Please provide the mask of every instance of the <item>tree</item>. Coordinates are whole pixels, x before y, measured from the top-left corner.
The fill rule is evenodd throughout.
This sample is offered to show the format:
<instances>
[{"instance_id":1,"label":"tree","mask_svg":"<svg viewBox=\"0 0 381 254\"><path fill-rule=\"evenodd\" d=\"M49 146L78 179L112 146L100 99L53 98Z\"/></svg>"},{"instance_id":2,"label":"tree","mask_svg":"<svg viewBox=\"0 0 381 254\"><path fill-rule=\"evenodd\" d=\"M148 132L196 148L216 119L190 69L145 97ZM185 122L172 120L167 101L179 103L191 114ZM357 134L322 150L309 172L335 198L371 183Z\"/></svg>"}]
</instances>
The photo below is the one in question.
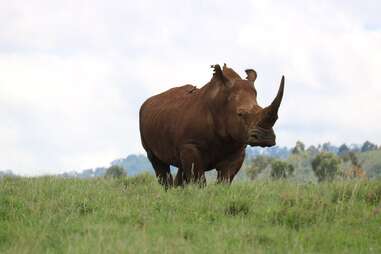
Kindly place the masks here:
<instances>
[{"instance_id":1,"label":"tree","mask_svg":"<svg viewBox=\"0 0 381 254\"><path fill-rule=\"evenodd\" d=\"M369 141L366 141L361 148L361 152L366 152L370 151L377 150L377 145L374 144Z\"/></svg>"},{"instance_id":2,"label":"tree","mask_svg":"<svg viewBox=\"0 0 381 254\"><path fill-rule=\"evenodd\" d=\"M330 143L331 142L327 142L323 143L323 144L321 148L321 151L323 152L332 153L336 153L334 154L338 153L338 148Z\"/></svg>"},{"instance_id":3,"label":"tree","mask_svg":"<svg viewBox=\"0 0 381 254\"><path fill-rule=\"evenodd\" d=\"M350 150L346 144L342 144L339 148L338 153L339 156L343 156L347 155L350 151Z\"/></svg>"},{"instance_id":4,"label":"tree","mask_svg":"<svg viewBox=\"0 0 381 254\"><path fill-rule=\"evenodd\" d=\"M126 176L126 174L125 170L121 167L116 165L115 165L111 166L111 167L107 169L105 176L106 177L118 178L124 176Z\"/></svg>"},{"instance_id":5,"label":"tree","mask_svg":"<svg viewBox=\"0 0 381 254\"><path fill-rule=\"evenodd\" d=\"M319 182L326 180L333 180L333 178L337 175L339 167L340 161L336 155L332 153L323 152L318 155L317 155L315 159L312 160L312 168Z\"/></svg>"},{"instance_id":6,"label":"tree","mask_svg":"<svg viewBox=\"0 0 381 254\"><path fill-rule=\"evenodd\" d=\"M246 172L248 176L251 180L254 180L258 175L260 173L267 167L271 165L271 163L274 159L270 157L266 156L259 155L252 160L251 164L246 170Z\"/></svg>"},{"instance_id":7,"label":"tree","mask_svg":"<svg viewBox=\"0 0 381 254\"><path fill-rule=\"evenodd\" d=\"M294 167L290 164L285 161L279 160L274 160L271 164L271 177L274 179L278 179L285 178L288 176L292 175L294 171Z\"/></svg>"},{"instance_id":8,"label":"tree","mask_svg":"<svg viewBox=\"0 0 381 254\"><path fill-rule=\"evenodd\" d=\"M353 152L348 152L346 155L342 156L343 161L345 162L349 162L350 164L350 166L346 168L343 172L343 173L345 177L354 178L360 177L361 178L367 178L367 174L365 170L364 170L362 166L363 162L359 160L355 153Z\"/></svg>"},{"instance_id":9,"label":"tree","mask_svg":"<svg viewBox=\"0 0 381 254\"><path fill-rule=\"evenodd\" d=\"M319 149L317 148L313 145L312 145L308 147L307 151L309 156L314 157L319 154Z\"/></svg>"},{"instance_id":10,"label":"tree","mask_svg":"<svg viewBox=\"0 0 381 254\"><path fill-rule=\"evenodd\" d=\"M295 146L292 151L293 154L297 154L301 153L305 151L305 146L303 142L299 141L297 141Z\"/></svg>"},{"instance_id":11,"label":"tree","mask_svg":"<svg viewBox=\"0 0 381 254\"><path fill-rule=\"evenodd\" d=\"M359 161L355 153L353 152L349 152L348 155L350 162L351 160L352 165L356 166L361 167L361 163Z\"/></svg>"}]
</instances>

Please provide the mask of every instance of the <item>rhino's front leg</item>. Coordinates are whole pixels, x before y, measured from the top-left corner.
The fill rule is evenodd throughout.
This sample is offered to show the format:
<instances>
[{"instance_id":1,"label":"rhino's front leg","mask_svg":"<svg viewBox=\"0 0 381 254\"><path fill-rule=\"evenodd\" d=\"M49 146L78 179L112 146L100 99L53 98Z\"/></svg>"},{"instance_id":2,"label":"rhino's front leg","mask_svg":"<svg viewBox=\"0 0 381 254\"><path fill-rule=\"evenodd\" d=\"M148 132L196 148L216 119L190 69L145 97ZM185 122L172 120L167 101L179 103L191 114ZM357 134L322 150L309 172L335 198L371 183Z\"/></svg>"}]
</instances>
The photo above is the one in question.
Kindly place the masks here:
<instances>
[{"instance_id":1,"label":"rhino's front leg","mask_svg":"<svg viewBox=\"0 0 381 254\"><path fill-rule=\"evenodd\" d=\"M181 167L179 168L178 177L182 176L182 180L186 183L193 182L197 183L203 186L206 184L205 175L204 177L205 166L201 154L199 150L194 144L188 144L181 147L180 152Z\"/></svg>"},{"instance_id":2,"label":"rhino's front leg","mask_svg":"<svg viewBox=\"0 0 381 254\"><path fill-rule=\"evenodd\" d=\"M220 183L228 183L230 184L240 169L243 163L245 156L245 150L242 150L230 156L226 159L218 163L216 168L218 172L217 178L217 182Z\"/></svg>"}]
</instances>

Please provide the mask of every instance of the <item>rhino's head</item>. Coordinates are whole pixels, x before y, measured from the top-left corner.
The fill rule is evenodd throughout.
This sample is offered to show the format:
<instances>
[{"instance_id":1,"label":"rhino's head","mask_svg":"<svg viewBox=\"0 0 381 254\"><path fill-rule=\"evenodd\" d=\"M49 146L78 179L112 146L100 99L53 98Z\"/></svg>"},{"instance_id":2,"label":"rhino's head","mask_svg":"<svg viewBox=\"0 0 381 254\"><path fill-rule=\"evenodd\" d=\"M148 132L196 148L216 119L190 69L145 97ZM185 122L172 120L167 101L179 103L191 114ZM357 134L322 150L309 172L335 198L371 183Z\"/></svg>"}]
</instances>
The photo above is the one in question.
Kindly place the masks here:
<instances>
[{"instance_id":1,"label":"rhino's head","mask_svg":"<svg viewBox=\"0 0 381 254\"><path fill-rule=\"evenodd\" d=\"M255 71L251 69L246 70L247 78L242 80L232 69L227 68L225 64L222 71L219 65L213 65L215 72L211 81L217 89L214 93L215 107L220 107L214 111L218 116L220 125L223 129L224 134L241 143L253 146L269 147L275 145L276 141L276 137L274 132L273 127L278 117L278 111L282 100L284 88L284 76L282 78L278 92L275 98L271 104L264 108L258 105L257 100L257 92L254 85L257 75Z\"/></svg>"}]
</instances>

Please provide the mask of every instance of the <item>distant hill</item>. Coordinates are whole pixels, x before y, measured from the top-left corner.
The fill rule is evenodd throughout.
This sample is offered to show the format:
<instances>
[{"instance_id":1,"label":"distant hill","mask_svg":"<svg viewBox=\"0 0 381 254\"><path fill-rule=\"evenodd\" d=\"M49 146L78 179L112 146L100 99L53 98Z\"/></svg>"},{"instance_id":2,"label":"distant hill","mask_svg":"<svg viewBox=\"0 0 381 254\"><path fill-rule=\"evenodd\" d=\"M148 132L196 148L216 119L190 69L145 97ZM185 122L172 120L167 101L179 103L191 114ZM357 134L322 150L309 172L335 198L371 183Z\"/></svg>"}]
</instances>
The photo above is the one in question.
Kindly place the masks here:
<instances>
[{"instance_id":1,"label":"distant hill","mask_svg":"<svg viewBox=\"0 0 381 254\"><path fill-rule=\"evenodd\" d=\"M4 171L0 171L0 179L1 177L10 176L17 176L10 170L6 170Z\"/></svg>"},{"instance_id":2,"label":"distant hill","mask_svg":"<svg viewBox=\"0 0 381 254\"><path fill-rule=\"evenodd\" d=\"M137 155L133 154L129 155L125 158L116 159L110 163L112 166L116 165L122 167L126 171L127 175L132 176L136 175L140 173L148 171L149 172L153 172L153 169L147 157L143 155ZM78 170L74 170L62 173L57 175L58 176L68 178L86 178L101 177L105 175L108 168L106 167L97 167L99 168L92 169Z\"/></svg>"},{"instance_id":3,"label":"distant hill","mask_svg":"<svg viewBox=\"0 0 381 254\"><path fill-rule=\"evenodd\" d=\"M126 170L128 175L131 176L136 175L142 172L147 171L151 171L151 173L153 169L151 164L148 159L145 155L136 155L132 154L134 155L130 155L125 158L115 160L111 162L112 166L116 165L121 167Z\"/></svg>"},{"instance_id":4,"label":"distant hill","mask_svg":"<svg viewBox=\"0 0 381 254\"><path fill-rule=\"evenodd\" d=\"M246 149L246 159L251 159L256 157L257 156L261 155L265 156L274 157L281 159L285 159L290 155L292 150L291 148L275 146L266 148L256 147L249 147L249 145Z\"/></svg>"},{"instance_id":5,"label":"distant hill","mask_svg":"<svg viewBox=\"0 0 381 254\"><path fill-rule=\"evenodd\" d=\"M99 168L91 169L80 170L76 171L76 170L65 172L61 174L56 175L58 176L68 178L81 178L85 179L86 178L99 177L104 176L107 170L107 168L105 167L97 167Z\"/></svg>"}]
</instances>

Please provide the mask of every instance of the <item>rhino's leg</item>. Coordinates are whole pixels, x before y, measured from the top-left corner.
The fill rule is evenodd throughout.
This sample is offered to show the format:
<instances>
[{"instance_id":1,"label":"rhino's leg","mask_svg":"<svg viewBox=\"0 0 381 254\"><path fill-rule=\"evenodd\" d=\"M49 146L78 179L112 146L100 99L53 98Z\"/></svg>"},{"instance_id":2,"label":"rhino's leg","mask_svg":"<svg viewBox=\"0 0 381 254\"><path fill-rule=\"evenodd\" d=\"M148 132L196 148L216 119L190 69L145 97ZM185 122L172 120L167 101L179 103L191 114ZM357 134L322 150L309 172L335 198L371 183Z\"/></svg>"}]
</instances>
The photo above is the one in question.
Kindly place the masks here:
<instances>
[{"instance_id":1,"label":"rhino's leg","mask_svg":"<svg viewBox=\"0 0 381 254\"><path fill-rule=\"evenodd\" d=\"M171 174L169 165L166 164L162 162L151 153L147 153L147 156L151 163L155 171L155 173L158 179L159 183L165 187L165 189L167 189L172 186L173 186L173 179Z\"/></svg>"},{"instance_id":2,"label":"rhino's leg","mask_svg":"<svg viewBox=\"0 0 381 254\"><path fill-rule=\"evenodd\" d=\"M179 186L185 187L186 178L184 170L180 167L177 172L174 182L174 186L178 187ZM205 172L198 181L202 185L200 186L205 186L206 184L206 183ZM192 173L192 170L191 171ZM191 176L190 177L191 179Z\"/></svg>"},{"instance_id":3,"label":"rhino's leg","mask_svg":"<svg viewBox=\"0 0 381 254\"><path fill-rule=\"evenodd\" d=\"M218 163L216 168L218 173L217 178L217 182L220 183L228 183L230 184L240 169L243 163L245 155L245 151L243 150L236 153L222 161Z\"/></svg>"},{"instance_id":4,"label":"rhino's leg","mask_svg":"<svg viewBox=\"0 0 381 254\"><path fill-rule=\"evenodd\" d=\"M174 186L184 186L184 172L181 167L179 167L174 181Z\"/></svg>"},{"instance_id":5,"label":"rhino's leg","mask_svg":"<svg viewBox=\"0 0 381 254\"><path fill-rule=\"evenodd\" d=\"M186 177L184 172L180 167L176 175L174 182L174 186L179 187L179 186L184 187L186 182ZM205 172L200 178L198 181L202 187L206 185L206 181ZM190 177L191 179L191 176ZM188 182L189 184L189 181Z\"/></svg>"},{"instance_id":6,"label":"rhino's leg","mask_svg":"<svg viewBox=\"0 0 381 254\"><path fill-rule=\"evenodd\" d=\"M194 182L199 184L203 187L206 183L206 182L204 174L205 169L203 160L200 152L195 145L188 144L183 146L180 150L180 152L181 168L183 172L182 177L183 175L183 181L185 181L185 183Z\"/></svg>"}]
</instances>

